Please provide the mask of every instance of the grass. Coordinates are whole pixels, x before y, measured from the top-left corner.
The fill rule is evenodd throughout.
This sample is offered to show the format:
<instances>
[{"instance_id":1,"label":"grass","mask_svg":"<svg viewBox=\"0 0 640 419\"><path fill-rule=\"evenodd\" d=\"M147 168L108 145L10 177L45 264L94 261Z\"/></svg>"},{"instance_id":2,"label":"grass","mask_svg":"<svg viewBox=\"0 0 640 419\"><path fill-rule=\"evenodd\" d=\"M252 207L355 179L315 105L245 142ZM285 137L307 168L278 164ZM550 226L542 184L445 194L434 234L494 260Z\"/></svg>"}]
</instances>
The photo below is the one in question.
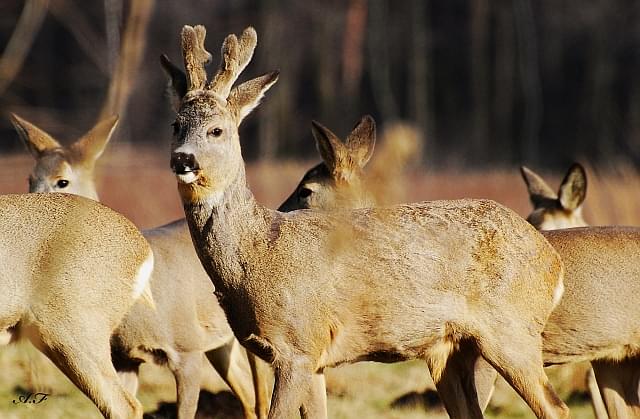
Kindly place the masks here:
<instances>
[{"instance_id":1,"label":"grass","mask_svg":"<svg viewBox=\"0 0 640 419\"><path fill-rule=\"evenodd\" d=\"M445 418L444 412L425 409L425 390L434 389L425 365L419 361L389 365L363 363L338 367L327 371L329 413L331 418ZM168 170L167 156L151 150L135 149L120 145L109 150L99 167L99 189L103 202L126 215L142 228L153 227L183 216L173 177ZM0 418L89 418L100 417L94 406L42 355L25 342L0 349ZM517 169L468 173L455 171L434 172L424 168L416 168L394 182L393 199L411 201L468 197L491 198L512 208L522 215L526 215L530 208L526 191ZM600 171L596 177L594 169L588 169L589 186L584 217L592 224L621 224L640 225L640 201L636 199L640 175L632 168L624 167L613 171ZM258 162L250 165L247 170L250 185L259 201L273 208L289 195L311 162ZM155 417L167 417L175 400L175 386L168 370L153 366L143 366L139 397L147 412L155 412ZM562 367L547 370L556 389L572 409L574 417L591 418L593 414L585 394L585 365L576 367ZM27 177L33 161L26 155L6 156L0 159L0 193L17 193L27 191ZM533 414L504 382L499 383L486 416L497 418L531 418ZM238 407L224 392L225 385L220 381L219 389L222 393L203 396L198 417L238 417ZM50 394L49 399L38 405L18 405L11 403L20 394L39 391ZM542 173L552 187L557 187L563 173ZM395 402L406 407L391 407Z\"/></svg>"}]
</instances>

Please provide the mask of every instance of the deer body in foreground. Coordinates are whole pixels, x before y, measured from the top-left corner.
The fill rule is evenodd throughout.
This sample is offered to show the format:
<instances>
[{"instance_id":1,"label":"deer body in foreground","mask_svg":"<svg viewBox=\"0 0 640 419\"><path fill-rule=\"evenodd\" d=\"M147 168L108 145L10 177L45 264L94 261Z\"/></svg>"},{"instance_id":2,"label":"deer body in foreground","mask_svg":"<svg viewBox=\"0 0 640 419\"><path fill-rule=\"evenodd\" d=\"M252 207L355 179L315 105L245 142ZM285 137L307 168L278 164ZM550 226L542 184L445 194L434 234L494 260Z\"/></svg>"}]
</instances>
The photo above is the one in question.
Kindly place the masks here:
<instances>
[{"instance_id":1,"label":"deer body in foreground","mask_svg":"<svg viewBox=\"0 0 640 419\"><path fill-rule=\"evenodd\" d=\"M640 293L640 263L640 230L633 228L606 227L602 228L585 228L542 232L560 253L566 267L565 280L566 291L558 307L553 311L543 334L544 359L546 364L560 364L590 360L599 377L598 384L590 379L589 387L597 419L640 417L639 387L640 377ZM538 228L582 227L587 225L582 216L582 206L586 193L586 175L580 165L574 165L566 175L557 194L537 174L524 167L522 171L534 208L527 220ZM351 196L345 189L355 184L359 194L366 192L361 189L362 179L353 179L349 182L338 183L339 178L328 175L328 167L342 167L341 162L348 160L344 156L338 160L334 154L323 153L324 148L320 144L324 139L313 131L324 162L308 171L289 199L287 210L312 207L318 202L330 206L335 205L333 198L338 191L341 196ZM485 408L492 394L496 371L484 361L476 362L474 374L480 405ZM342 199L339 204L348 207L358 207L362 199L351 201ZM607 401L605 409L600 390ZM323 197L320 201L314 199L314 194ZM349 152L348 147L342 147L342 153ZM359 177L364 175L359 172L352 172Z\"/></svg>"},{"instance_id":2,"label":"deer body in foreground","mask_svg":"<svg viewBox=\"0 0 640 419\"><path fill-rule=\"evenodd\" d=\"M24 336L42 352L109 418L142 418L142 406L121 384L111 362L109 339L113 331L141 293L152 310L153 300L148 290L148 283L153 267L153 254L148 244L132 223L119 214L92 200L67 194L0 195L0 281L3 290L0 305L0 334L3 344Z\"/></svg>"},{"instance_id":3,"label":"deer body in foreground","mask_svg":"<svg viewBox=\"0 0 640 419\"><path fill-rule=\"evenodd\" d=\"M206 388L212 377L211 363L241 401L246 417L254 417L253 387L246 356L236 340L214 295L214 288L195 253L186 222L184 219L142 233L155 253L155 266L151 286L157 308L153 310L141 303L134 304L114 333L111 341L114 364L123 382L134 395L137 391L139 364L145 362L168 366L176 380L178 416L182 418L194 418L201 386ZM61 191L98 199L94 175L94 166L109 140L117 122L115 117L102 121L80 139L66 148L41 129L13 114L13 122L22 139L36 160L36 164L30 176L30 192L42 192ZM257 407L266 415L266 405Z\"/></svg>"},{"instance_id":4,"label":"deer body in foreground","mask_svg":"<svg viewBox=\"0 0 640 419\"><path fill-rule=\"evenodd\" d=\"M308 417L326 417L326 400L322 368L361 360L394 361L416 358L426 360L452 417L482 417L473 386L467 378L477 357L485 357L521 395L539 417L566 417L568 408L556 397L542 368L541 333L550 312L562 293L562 265L558 256L538 232L511 211L491 201L474 200L440 201L384 208L324 212L300 211L284 214L258 205L247 187L237 128L277 79L274 72L231 87L252 56L256 41L255 31L249 27L239 39L230 34L223 43L221 68L208 85L203 64L211 58L204 48L205 28L184 26L181 38L188 79L176 120L171 159L195 248L215 287L232 329L242 344L274 366L276 381L269 418L283 418L300 410ZM452 354L463 350L470 355L468 362L451 363ZM457 406L458 398L464 398L463 406Z\"/></svg>"}]
</instances>

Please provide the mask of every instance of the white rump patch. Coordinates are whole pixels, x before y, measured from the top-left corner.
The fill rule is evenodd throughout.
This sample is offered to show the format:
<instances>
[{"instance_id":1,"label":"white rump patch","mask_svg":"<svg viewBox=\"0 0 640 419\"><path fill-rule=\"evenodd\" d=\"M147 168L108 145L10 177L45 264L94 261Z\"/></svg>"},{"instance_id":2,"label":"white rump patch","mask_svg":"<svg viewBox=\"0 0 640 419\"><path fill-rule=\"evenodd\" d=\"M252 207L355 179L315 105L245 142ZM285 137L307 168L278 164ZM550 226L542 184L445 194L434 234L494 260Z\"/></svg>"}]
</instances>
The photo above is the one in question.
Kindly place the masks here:
<instances>
[{"instance_id":1,"label":"white rump patch","mask_svg":"<svg viewBox=\"0 0 640 419\"><path fill-rule=\"evenodd\" d=\"M553 294L553 307L555 308L559 303L560 302L565 290L564 281L564 273L561 273L560 277Z\"/></svg>"},{"instance_id":2,"label":"white rump patch","mask_svg":"<svg viewBox=\"0 0 640 419\"><path fill-rule=\"evenodd\" d=\"M149 255L140 267L133 286L132 297L136 300L141 297L151 308L155 309L155 304L150 287L150 280L154 265L154 256L152 251L150 251Z\"/></svg>"},{"instance_id":3,"label":"white rump patch","mask_svg":"<svg viewBox=\"0 0 640 419\"><path fill-rule=\"evenodd\" d=\"M13 333L11 331L7 330L2 330L4 331L0 331L0 346L3 346L8 344L12 341L13 337Z\"/></svg>"}]
</instances>

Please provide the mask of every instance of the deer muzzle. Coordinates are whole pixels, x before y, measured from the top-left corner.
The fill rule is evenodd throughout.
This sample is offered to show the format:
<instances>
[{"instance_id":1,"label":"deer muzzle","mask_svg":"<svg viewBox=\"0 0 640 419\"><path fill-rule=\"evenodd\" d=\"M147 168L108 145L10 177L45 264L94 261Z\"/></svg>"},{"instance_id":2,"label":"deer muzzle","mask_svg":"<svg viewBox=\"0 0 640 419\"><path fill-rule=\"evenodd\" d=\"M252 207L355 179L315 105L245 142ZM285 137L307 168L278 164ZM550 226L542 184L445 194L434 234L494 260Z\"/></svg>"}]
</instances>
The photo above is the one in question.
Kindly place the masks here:
<instances>
[{"instance_id":1,"label":"deer muzzle","mask_svg":"<svg viewBox=\"0 0 640 419\"><path fill-rule=\"evenodd\" d=\"M198 178L199 165L194 155L190 153L174 152L171 157L170 165L178 180L184 183L192 183Z\"/></svg>"}]
</instances>

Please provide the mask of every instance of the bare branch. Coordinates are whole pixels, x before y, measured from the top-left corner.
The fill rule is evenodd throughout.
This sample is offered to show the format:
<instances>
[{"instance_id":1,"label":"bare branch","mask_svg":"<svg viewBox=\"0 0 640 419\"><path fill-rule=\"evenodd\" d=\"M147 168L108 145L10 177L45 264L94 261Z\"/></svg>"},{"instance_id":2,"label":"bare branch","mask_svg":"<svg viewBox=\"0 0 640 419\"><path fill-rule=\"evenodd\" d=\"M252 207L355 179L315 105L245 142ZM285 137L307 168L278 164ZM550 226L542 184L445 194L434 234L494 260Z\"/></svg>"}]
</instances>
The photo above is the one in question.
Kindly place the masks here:
<instances>
[{"instance_id":1,"label":"bare branch","mask_svg":"<svg viewBox=\"0 0 640 419\"><path fill-rule=\"evenodd\" d=\"M14 79L21 68L41 26L47 11L48 5L48 0L28 0L19 19L15 29L0 59L0 94L1 96Z\"/></svg>"},{"instance_id":2,"label":"bare branch","mask_svg":"<svg viewBox=\"0 0 640 419\"><path fill-rule=\"evenodd\" d=\"M146 43L146 31L156 0L133 0L131 3L122 38L122 45L119 60L111 81L107 98L102 108L98 121L115 114L122 114L125 109L134 84L140 63L144 54Z\"/></svg>"},{"instance_id":3,"label":"bare branch","mask_svg":"<svg viewBox=\"0 0 640 419\"><path fill-rule=\"evenodd\" d=\"M80 12L78 7L70 0L52 0L50 6L51 14L66 28L76 41L81 50L86 54L101 72L106 75L110 74L108 65L105 61L102 46L105 45L105 40L99 35L96 32L87 21L86 17Z\"/></svg>"}]
</instances>

